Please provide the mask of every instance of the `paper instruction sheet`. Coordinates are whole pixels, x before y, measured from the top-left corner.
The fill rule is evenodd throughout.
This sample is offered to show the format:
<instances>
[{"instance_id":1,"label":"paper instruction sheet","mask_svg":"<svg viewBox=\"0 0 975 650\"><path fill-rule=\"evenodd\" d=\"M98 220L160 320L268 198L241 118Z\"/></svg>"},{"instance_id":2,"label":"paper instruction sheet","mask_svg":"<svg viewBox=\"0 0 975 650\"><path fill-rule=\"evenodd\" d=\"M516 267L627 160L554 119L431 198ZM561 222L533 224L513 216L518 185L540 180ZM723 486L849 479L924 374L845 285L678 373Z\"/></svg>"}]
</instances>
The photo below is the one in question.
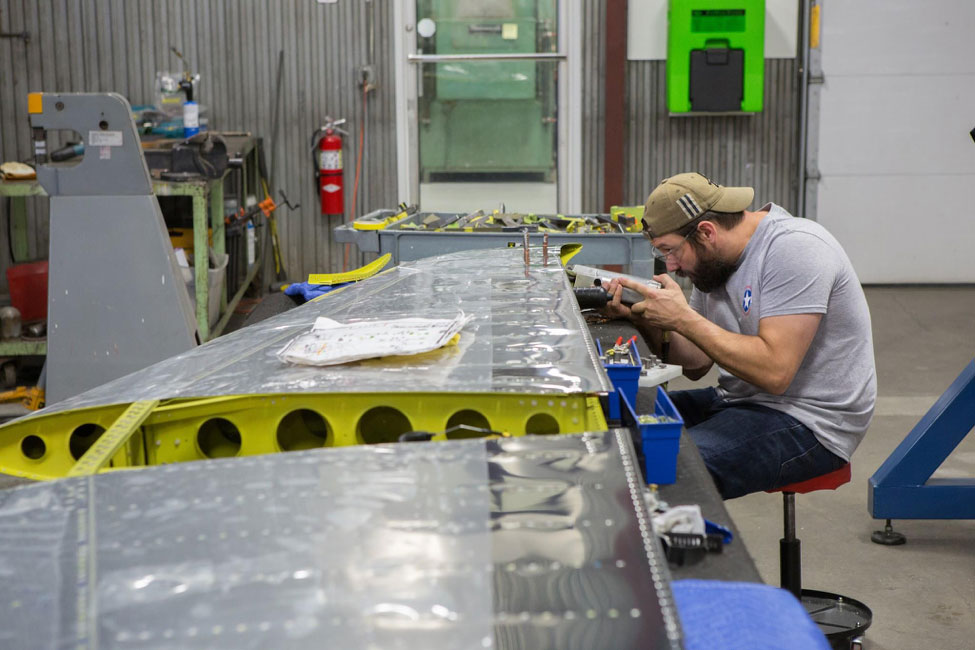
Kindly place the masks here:
<instances>
[{"instance_id":1,"label":"paper instruction sheet","mask_svg":"<svg viewBox=\"0 0 975 650\"><path fill-rule=\"evenodd\" d=\"M380 357L417 354L437 349L449 343L472 318L460 311L453 319L410 318L340 323L325 317L317 318L312 330L298 336L289 342L277 355L283 360L293 364L324 366Z\"/></svg>"}]
</instances>

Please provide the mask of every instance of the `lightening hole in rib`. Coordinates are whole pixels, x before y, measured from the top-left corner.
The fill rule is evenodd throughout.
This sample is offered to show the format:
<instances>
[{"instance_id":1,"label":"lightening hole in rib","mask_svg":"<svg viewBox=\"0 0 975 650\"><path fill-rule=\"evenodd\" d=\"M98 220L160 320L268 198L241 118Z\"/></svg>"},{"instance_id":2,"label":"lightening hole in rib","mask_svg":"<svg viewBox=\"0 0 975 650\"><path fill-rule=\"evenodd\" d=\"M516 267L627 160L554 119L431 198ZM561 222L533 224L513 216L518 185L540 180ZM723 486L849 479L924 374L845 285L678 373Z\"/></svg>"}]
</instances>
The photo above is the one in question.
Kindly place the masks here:
<instances>
[{"instance_id":1,"label":"lightening hole in rib","mask_svg":"<svg viewBox=\"0 0 975 650\"><path fill-rule=\"evenodd\" d=\"M552 416L546 413L539 413L530 417L526 424L526 434L557 434L561 431L557 420Z\"/></svg>"},{"instance_id":2,"label":"lightening hole in rib","mask_svg":"<svg viewBox=\"0 0 975 650\"><path fill-rule=\"evenodd\" d=\"M448 420L446 426L448 439L461 439L483 437L484 433L477 431L465 431L461 430L452 432L449 430L455 427L463 425L481 430L491 430L491 425L487 418L479 412L471 409L464 409L453 414Z\"/></svg>"},{"instance_id":3,"label":"lightening hole in rib","mask_svg":"<svg viewBox=\"0 0 975 650\"><path fill-rule=\"evenodd\" d=\"M78 427L70 434L69 441L69 450L72 456L75 460L79 460L84 454L106 430L97 424L88 423Z\"/></svg>"},{"instance_id":4,"label":"lightening hole in rib","mask_svg":"<svg viewBox=\"0 0 975 650\"><path fill-rule=\"evenodd\" d=\"M357 434L359 439L366 444L397 442L400 435L413 430L412 424L404 414L395 408L384 406L379 406L371 409L362 415L357 425Z\"/></svg>"},{"instance_id":5,"label":"lightening hole in rib","mask_svg":"<svg viewBox=\"0 0 975 650\"><path fill-rule=\"evenodd\" d=\"M21 441L21 449L24 456L33 460L40 460L46 453L46 445L41 437L34 435L28 435Z\"/></svg>"},{"instance_id":6,"label":"lightening hole in rib","mask_svg":"<svg viewBox=\"0 0 975 650\"><path fill-rule=\"evenodd\" d=\"M203 423L198 430L197 439L198 445L202 453L209 458L233 457L239 453L241 446L241 438L239 430L231 421L223 418L212 418Z\"/></svg>"},{"instance_id":7,"label":"lightening hole in rib","mask_svg":"<svg viewBox=\"0 0 975 650\"><path fill-rule=\"evenodd\" d=\"M277 441L281 450L286 451L304 450L318 448L325 446L331 435L331 429L325 418L315 411L308 409L301 409L290 412L282 419L277 429Z\"/></svg>"}]
</instances>

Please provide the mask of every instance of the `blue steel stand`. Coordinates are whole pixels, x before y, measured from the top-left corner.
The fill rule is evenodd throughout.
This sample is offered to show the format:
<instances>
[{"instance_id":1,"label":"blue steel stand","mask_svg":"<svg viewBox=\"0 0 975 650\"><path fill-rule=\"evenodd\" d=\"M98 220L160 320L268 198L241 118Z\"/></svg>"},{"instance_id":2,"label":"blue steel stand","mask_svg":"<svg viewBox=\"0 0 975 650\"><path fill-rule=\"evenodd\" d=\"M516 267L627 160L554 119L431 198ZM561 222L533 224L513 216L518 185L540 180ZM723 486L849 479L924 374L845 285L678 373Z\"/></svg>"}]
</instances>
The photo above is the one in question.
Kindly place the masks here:
<instances>
[{"instance_id":1,"label":"blue steel stand","mask_svg":"<svg viewBox=\"0 0 975 650\"><path fill-rule=\"evenodd\" d=\"M890 519L975 519L975 479L930 479L933 473L975 425L975 359L968 365L869 480L868 506L873 518L887 518L887 535L875 532L874 541L886 544L903 543L903 538L890 530Z\"/></svg>"}]
</instances>

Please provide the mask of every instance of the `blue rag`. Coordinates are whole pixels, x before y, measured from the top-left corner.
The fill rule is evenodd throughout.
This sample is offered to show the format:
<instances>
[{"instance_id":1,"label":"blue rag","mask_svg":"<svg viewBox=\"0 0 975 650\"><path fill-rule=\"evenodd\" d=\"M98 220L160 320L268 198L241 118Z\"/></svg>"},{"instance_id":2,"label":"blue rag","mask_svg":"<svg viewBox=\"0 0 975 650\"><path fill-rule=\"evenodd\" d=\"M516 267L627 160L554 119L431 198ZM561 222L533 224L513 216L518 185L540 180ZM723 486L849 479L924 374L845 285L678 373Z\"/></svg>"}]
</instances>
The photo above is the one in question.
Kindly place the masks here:
<instances>
[{"instance_id":1,"label":"blue rag","mask_svg":"<svg viewBox=\"0 0 975 650\"><path fill-rule=\"evenodd\" d=\"M291 296L302 295L306 302L351 283L348 282L334 285L322 285L310 284L306 282L294 283L287 286L284 290L285 294Z\"/></svg>"},{"instance_id":2,"label":"blue rag","mask_svg":"<svg viewBox=\"0 0 975 650\"><path fill-rule=\"evenodd\" d=\"M672 582L672 590L683 629L685 650L711 650L718 647L724 650L830 650L829 643L798 600L788 591L762 584L685 579Z\"/></svg>"}]
</instances>

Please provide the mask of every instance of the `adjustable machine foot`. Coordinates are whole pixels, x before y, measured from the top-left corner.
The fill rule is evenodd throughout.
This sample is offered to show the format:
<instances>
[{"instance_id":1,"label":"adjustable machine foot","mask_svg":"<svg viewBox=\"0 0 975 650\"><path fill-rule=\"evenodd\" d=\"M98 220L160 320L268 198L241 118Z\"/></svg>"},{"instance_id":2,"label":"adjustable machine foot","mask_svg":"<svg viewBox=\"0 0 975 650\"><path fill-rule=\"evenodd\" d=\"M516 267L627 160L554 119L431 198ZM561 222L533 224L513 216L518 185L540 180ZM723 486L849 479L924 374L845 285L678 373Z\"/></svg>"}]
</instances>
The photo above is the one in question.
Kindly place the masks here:
<instances>
[{"instance_id":1,"label":"adjustable machine foot","mask_svg":"<svg viewBox=\"0 0 975 650\"><path fill-rule=\"evenodd\" d=\"M896 545L901 545L906 543L906 538L903 534L893 531L891 523L891 519L886 519L885 527L883 531L874 531L871 536L871 541L878 544L891 546Z\"/></svg>"}]
</instances>

